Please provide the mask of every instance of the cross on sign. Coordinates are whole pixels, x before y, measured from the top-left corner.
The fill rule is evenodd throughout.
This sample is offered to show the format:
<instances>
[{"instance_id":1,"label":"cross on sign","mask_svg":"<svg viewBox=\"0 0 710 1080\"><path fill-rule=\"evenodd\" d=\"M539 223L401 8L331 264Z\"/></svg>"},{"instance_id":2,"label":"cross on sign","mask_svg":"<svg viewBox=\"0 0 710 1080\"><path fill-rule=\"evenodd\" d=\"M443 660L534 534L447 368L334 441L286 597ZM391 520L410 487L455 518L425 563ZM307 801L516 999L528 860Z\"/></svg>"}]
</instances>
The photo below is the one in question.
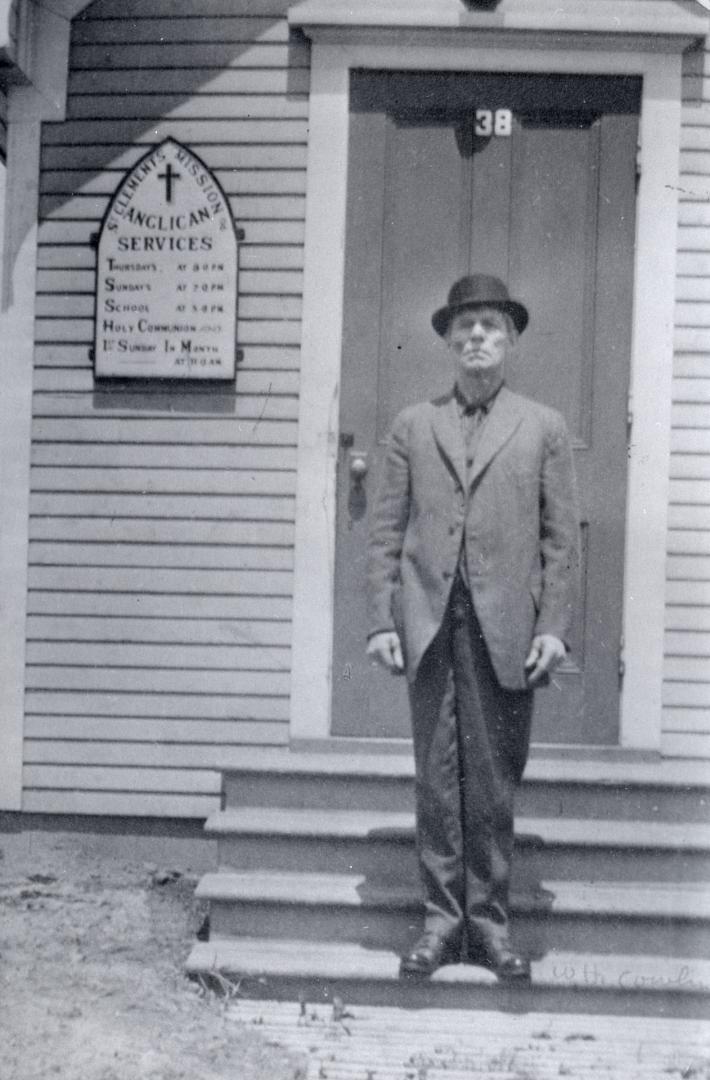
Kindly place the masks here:
<instances>
[{"instance_id":1,"label":"cross on sign","mask_svg":"<svg viewBox=\"0 0 710 1080\"><path fill-rule=\"evenodd\" d=\"M158 174L158 178L165 181L165 190L166 200L168 203L172 203L173 187L173 182L178 180L181 178L181 174L173 171L171 163L167 163L165 172Z\"/></svg>"}]
</instances>

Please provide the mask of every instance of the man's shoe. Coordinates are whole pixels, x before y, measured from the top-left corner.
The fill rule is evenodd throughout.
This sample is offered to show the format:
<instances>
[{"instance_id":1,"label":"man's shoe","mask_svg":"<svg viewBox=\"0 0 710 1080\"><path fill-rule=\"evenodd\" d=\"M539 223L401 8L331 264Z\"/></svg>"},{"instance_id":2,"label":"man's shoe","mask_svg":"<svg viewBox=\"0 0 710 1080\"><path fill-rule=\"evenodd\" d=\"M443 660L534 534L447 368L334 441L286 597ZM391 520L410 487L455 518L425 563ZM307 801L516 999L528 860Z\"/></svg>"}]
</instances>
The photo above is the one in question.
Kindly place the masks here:
<instances>
[{"instance_id":1,"label":"man's shoe","mask_svg":"<svg viewBox=\"0 0 710 1080\"><path fill-rule=\"evenodd\" d=\"M414 977L425 978L430 976L440 967L447 963L457 962L459 958L458 951L450 939L430 932L424 932L411 951L401 958L399 972L402 977Z\"/></svg>"},{"instance_id":2,"label":"man's shoe","mask_svg":"<svg viewBox=\"0 0 710 1080\"><path fill-rule=\"evenodd\" d=\"M512 983L518 983L529 982L531 978L530 960L516 952L506 943L497 944L487 943L478 948L469 949L468 959L470 963L485 967L495 973L501 982Z\"/></svg>"}]
</instances>

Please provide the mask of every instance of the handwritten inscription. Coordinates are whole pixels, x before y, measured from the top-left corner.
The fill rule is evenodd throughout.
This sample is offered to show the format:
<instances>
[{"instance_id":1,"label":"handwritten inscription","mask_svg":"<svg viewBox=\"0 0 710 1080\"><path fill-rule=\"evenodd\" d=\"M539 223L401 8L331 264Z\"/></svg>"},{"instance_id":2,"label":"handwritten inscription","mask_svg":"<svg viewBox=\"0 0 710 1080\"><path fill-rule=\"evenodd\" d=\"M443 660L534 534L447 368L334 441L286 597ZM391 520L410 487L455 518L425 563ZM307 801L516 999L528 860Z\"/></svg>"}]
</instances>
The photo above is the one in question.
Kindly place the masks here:
<instances>
[{"instance_id":1,"label":"handwritten inscription","mask_svg":"<svg viewBox=\"0 0 710 1080\"><path fill-rule=\"evenodd\" d=\"M595 988L614 988L625 990L684 989L688 991L708 992L710 984L696 976L691 967L683 965L666 972L656 973L644 973L630 968L611 974L606 972L595 962L590 961L578 968L570 964L555 964L552 968L553 981L573 985L582 985Z\"/></svg>"},{"instance_id":2,"label":"handwritten inscription","mask_svg":"<svg viewBox=\"0 0 710 1080\"><path fill-rule=\"evenodd\" d=\"M96 372L98 376L229 379L234 375L236 348L236 319L238 256L236 234L227 200L216 178L192 151L170 138L144 156L124 179L112 199L102 226L98 247L95 346Z\"/></svg>"}]
</instances>

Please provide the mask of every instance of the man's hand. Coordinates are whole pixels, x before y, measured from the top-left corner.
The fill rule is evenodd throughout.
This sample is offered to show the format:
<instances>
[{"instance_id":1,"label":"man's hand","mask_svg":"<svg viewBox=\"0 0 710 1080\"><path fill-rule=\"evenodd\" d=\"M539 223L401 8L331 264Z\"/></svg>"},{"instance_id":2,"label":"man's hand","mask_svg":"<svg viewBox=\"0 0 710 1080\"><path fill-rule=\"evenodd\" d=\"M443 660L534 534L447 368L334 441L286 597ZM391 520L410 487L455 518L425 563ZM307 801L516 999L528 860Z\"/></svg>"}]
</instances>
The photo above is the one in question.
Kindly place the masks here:
<instances>
[{"instance_id":1,"label":"man's hand","mask_svg":"<svg viewBox=\"0 0 710 1080\"><path fill-rule=\"evenodd\" d=\"M383 631L373 635L368 642L366 653L393 674L402 674L404 670L404 663L400 640L398 634L394 631Z\"/></svg>"},{"instance_id":2,"label":"man's hand","mask_svg":"<svg viewBox=\"0 0 710 1080\"><path fill-rule=\"evenodd\" d=\"M541 683L546 675L550 675L564 658L566 654L566 649L564 643L554 635L548 634L544 634L533 637L530 651L525 664L528 686L533 687Z\"/></svg>"}]
</instances>

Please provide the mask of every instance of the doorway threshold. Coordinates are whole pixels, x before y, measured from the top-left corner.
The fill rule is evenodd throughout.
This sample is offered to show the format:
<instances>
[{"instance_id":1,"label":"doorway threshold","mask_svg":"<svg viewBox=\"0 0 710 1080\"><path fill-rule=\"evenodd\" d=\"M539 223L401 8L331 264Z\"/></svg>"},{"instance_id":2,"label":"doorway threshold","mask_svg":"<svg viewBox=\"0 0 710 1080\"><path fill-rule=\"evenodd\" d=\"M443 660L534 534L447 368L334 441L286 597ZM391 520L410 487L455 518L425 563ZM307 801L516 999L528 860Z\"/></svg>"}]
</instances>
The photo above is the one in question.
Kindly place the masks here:
<instances>
[{"instance_id":1,"label":"doorway threshold","mask_svg":"<svg viewBox=\"0 0 710 1080\"><path fill-rule=\"evenodd\" d=\"M587 745L560 743L532 743L529 759L558 759L569 760L631 762L656 762L663 759L658 751L599 744ZM406 755L412 753L412 742L410 738L384 738L334 736L320 739L291 739L289 746L292 753L351 753L380 755L385 754Z\"/></svg>"},{"instance_id":2,"label":"doorway threshold","mask_svg":"<svg viewBox=\"0 0 710 1080\"><path fill-rule=\"evenodd\" d=\"M610 745L596 745L533 743L530 751L529 764L558 761L594 763L613 762L618 764L629 763L660 763L663 759L660 753L656 751ZM373 756L393 755L400 757L412 756L412 742L410 738L379 738L334 736L320 739L291 739L289 746L292 753L312 753Z\"/></svg>"}]
</instances>

